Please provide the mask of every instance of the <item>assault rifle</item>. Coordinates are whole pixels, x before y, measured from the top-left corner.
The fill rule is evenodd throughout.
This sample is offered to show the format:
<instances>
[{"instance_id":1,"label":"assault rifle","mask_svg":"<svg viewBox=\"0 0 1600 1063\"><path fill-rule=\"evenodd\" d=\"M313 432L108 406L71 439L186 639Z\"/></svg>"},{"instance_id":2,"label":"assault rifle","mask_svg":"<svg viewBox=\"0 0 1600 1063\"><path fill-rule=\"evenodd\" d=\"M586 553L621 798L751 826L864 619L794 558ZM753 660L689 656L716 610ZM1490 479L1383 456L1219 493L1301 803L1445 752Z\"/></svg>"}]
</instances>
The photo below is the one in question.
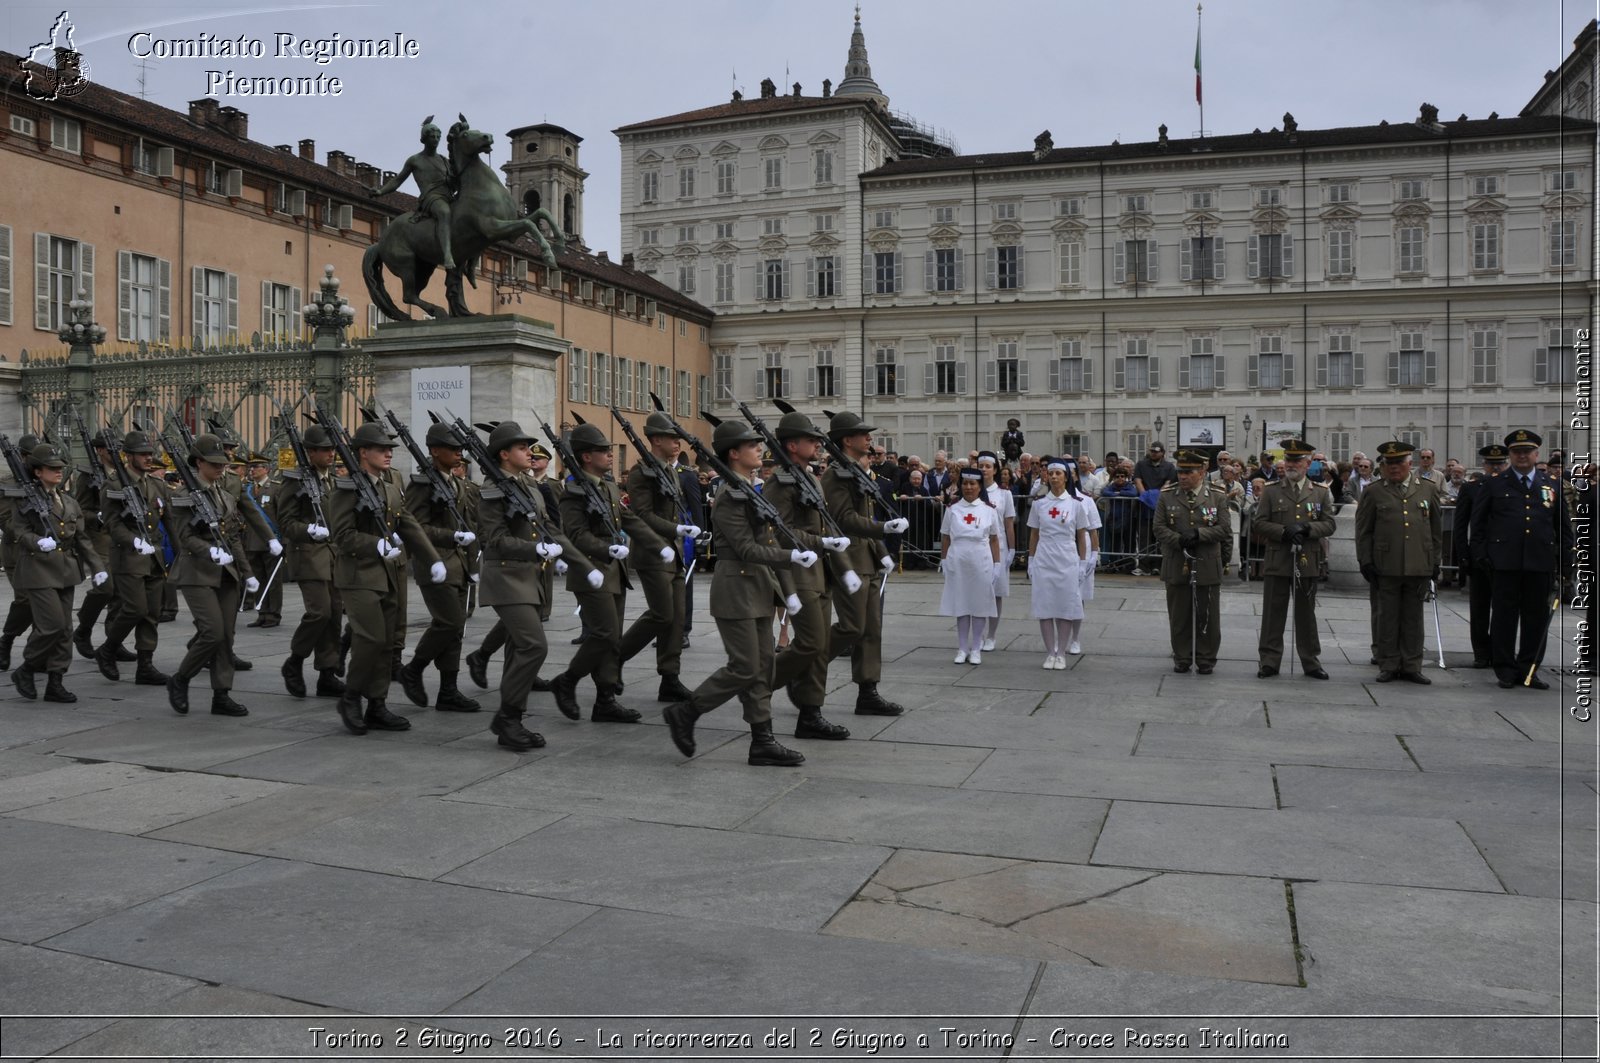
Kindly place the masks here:
<instances>
[{"instance_id":1,"label":"assault rifle","mask_svg":"<svg viewBox=\"0 0 1600 1063\"><path fill-rule=\"evenodd\" d=\"M174 458L173 464L188 493L189 503L193 510L193 523L206 525L215 546L230 554L221 527L221 516L217 511L206 485L202 484L194 467L189 463L187 454L175 449L163 433L162 440ZM179 422L181 431L193 438Z\"/></svg>"},{"instance_id":2,"label":"assault rifle","mask_svg":"<svg viewBox=\"0 0 1600 1063\"><path fill-rule=\"evenodd\" d=\"M650 449L648 445L640 438L632 425L620 413L614 403L609 410L638 453L647 471L657 482L662 495L672 500L680 524L694 524L676 476Z\"/></svg>"},{"instance_id":3,"label":"assault rifle","mask_svg":"<svg viewBox=\"0 0 1600 1063\"><path fill-rule=\"evenodd\" d=\"M372 512L388 534L385 519L386 508L371 480L361 468L348 434L336 415L326 408L316 394L308 389L305 394L314 408L317 422L328 432L339 460L344 464L357 492L357 511L365 509Z\"/></svg>"},{"instance_id":4,"label":"assault rifle","mask_svg":"<svg viewBox=\"0 0 1600 1063\"><path fill-rule=\"evenodd\" d=\"M77 433L83 445L88 463L87 471L97 496L105 484L105 474L103 466L95 455L93 439L86 426L78 407L75 403L72 407L72 415Z\"/></svg>"},{"instance_id":5,"label":"assault rifle","mask_svg":"<svg viewBox=\"0 0 1600 1063\"><path fill-rule=\"evenodd\" d=\"M50 524L52 517L51 507L42 487L28 466L18 447L9 440L4 434L0 434L0 447L15 483L22 493L20 508L23 512L32 512L38 516L43 536L51 536Z\"/></svg>"},{"instance_id":6,"label":"assault rifle","mask_svg":"<svg viewBox=\"0 0 1600 1063\"><path fill-rule=\"evenodd\" d=\"M456 504L456 493L450 477L438 469L428 453L419 446L405 424L400 421L392 409L385 409L383 416L390 424L418 467L418 471L426 476L431 487L434 500L443 504L449 511L455 522L457 531L465 531L469 529ZM378 415L370 410L363 410L364 414L371 420L378 421Z\"/></svg>"},{"instance_id":7,"label":"assault rifle","mask_svg":"<svg viewBox=\"0 0 1600 1063\"><path fill-rule=\"evenodd\" d=\"M509 513L522 516L537 534L540 541L548 544L554 542L545 527L537 504L528 488L516 478L507 474L489 451L472 426L452 413L449 425L461 439L465 450L480 467L487 482L503 495ZM430 411L429 415L435 423L446 423Z\"/></svg>"},{"instance_id":8,"label":"assault rifle","mask_svg":"<svg viewBox=\"0 0 1600 1063\"><path fill-rule=\"evenodd\" d=\"M859 491L872 499L875 504L888 514L889 519L898 519L902 516L897 509L883 494L876 479L856 461L850 458L831 437L824 435L823 444L830 457L830 467L836 465L847 469L855 480ZM794 408L782 400L774 400L774 404L786 413L794 412ZM835 415L831 412L823 409L823 415L830 418Z\"/></svg>"},{"instance_id":9,"label":"assault rifle","mask_svg":"<svg viewBox=\"0 0 1600 1063\"><path fill-rule=\"evenodd\" d=\"M819 486L809 469L801 466L791 458L776 436L745 402L737 401L737 406L741 414L763 438L765 445L779 463L794 479L800 500L817 511L831 536L848 538L829 511ZM714 426L719 422L703 409L700 416Z\"/></svg>"},{"instance_id":10,"label":"assault rifle","mask_svg":"<svg viewBox=\"0 0 1600 1063\"><path fill-rule=\"evenodd\" d=\"M111 429L106 428L104 435L119 485L119 490L106 492L106 497L121 501L127 518L142 535L145 528L148 511L145 499L123 461L121 443L115 438Z\"/></svg>"},{"instance_id":11,"label":"assault rifle","mask_svg":"<svg viewBox=\"0 0 1600 1063\"><path fill-rule=\"evenodd\" d=\"M582 490L587 501L587 510L599 518L603 529L612 539L614 543L621 544L625 542L625 537L613 522L610 507L597 488L582 470L572 449L547 422L540 422L540 428L548 438L571 478Z\"/></svg>"},{"instance_id":12,"label":"assault rifle","mask_svg":"<svg viewBox=\"0 0 1600 1063\"><path fill-rule=\"evenodd\" d=\"M302 436L291 415L275 396L270 396L275 407L301 474L299 491L306 496L312 510L314 523L326 529L327 525L324 513L322 485L316 469L311 463Z\"/></svg>"}]
</instances>

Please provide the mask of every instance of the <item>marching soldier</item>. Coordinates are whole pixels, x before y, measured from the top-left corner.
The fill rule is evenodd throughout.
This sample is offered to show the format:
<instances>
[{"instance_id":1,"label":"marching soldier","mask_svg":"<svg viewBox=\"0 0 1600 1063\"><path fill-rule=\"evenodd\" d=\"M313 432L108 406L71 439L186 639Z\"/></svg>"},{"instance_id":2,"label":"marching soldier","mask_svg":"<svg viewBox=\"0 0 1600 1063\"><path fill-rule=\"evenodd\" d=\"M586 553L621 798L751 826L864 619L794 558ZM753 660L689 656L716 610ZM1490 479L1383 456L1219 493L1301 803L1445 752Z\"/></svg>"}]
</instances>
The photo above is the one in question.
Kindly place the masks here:
<instances>
[{"instance_id":1,"label":"marching soldier","mask_svg":"<svg viewBox=\"0 0 1600 1063\"><path fill-rule=\"evenodd\" d=\"M413 572L430 615L430 623L418 641L412 660L401 669L400 681L409 701L423 708L429 703L422 672L430 662L439 670L440 682L435 708L441 711L479 712L480 704L459 691L458 680L472 564L468 552L478 538L473 526L477 488L452 472L462 459L463 443L449 425L437 422L429 427L425 440L431 462L454 492L454 507L468 527L459 527L449 505L436 497L428 474L420 470L413 474L405 490L406 505L444 561L448 575L443 583L431 583L425 562L420 557L412 559Z\"/></svg>"},{"instance_id":2,"label":"marching soldier","mask_svg":"<svg viewBox=\"0 0 1600 1063\"><path fill-rule=\"evenodd\" d=\"M173 497L169 528L173 528L177 550L173 579L183 595L195 622L195 635L183 659L166 683L170 706L181 715L189 711L188 685L193 677L209 667L213 693L212 715L247 716L249 710L231 698L234 669L233 641L241 593L255 593L260 587L245 555L243 536L244 522L237 500L221 483L229 459L216 435L208 433L198 436L186 460L196 469L201 491L208 495L219 519L215 528L198 519L196 497L186 492Z\"/></svg>"},{"instance_id":3,"label":"marching soldier","mask_svg":"<svg viewBox=\"0 0 1600 1063\"><path fill-rule=\"evenodd\" d=\"M782 606L792 617L804 611L790 572L793 563L808 568L818 562L816 552L778 547L774 526L759 519L749 500L755 491L754 477L762 465L762 437L744 423L730 420L715 426L711 447L740 479L722 484L712 505L711 520L717 558L708 606L721 634L729 662L698 685L688 699L668 706L663 712L673 744L686 758L695 755L694 720L737 695L752 733L747 762L754 766L799 766L805 759L802 753L782 747L773 736L770 707L774 661L772 619L775 607Z\"/></svg>"},{"instance_id":4,"label":"marching soldier","mask_svg":"<svg viewBox=\"0 0 1600 1063\"><path fill-rule=\"evenodd\" d=\"M843 567L836 572L828 564L820 564L791 574L802 609L791 618L790 644L775 660L772 689L786 689L799 714L794 734L798 738L841 740L849 738L849 729L826 720L821 711L826 692L830 627L834 585L841 586L841 598L862 592L863 582L855 572ZM842 553L851 547L849 537L830 537L818 510L802 501L799 486L787 468L779 468L763 492L806 550ZM802 474L817 479L808 469L820 449L825 434L803 414L794 412L782 416L773 433Z\"/></svg>"},{"instance_id":5,"label":"marching soldier","mask_svg":"<svg viewBox=\"0 0 1600 1063\"><path fill-rule=\"evenodd\" d=\"M68 703L78 700L62 683L73 653L70 638L73 596L86 571L91 573L94 587L104 586L108 578L101 558L94 549L84 523L84 515L76 500L60 489L67 464L56 447L40 443L26 457L50 506L50 516L46 519L16 504L22 493L20 486L7 489L12 506L7 536L18 545L13 566L7 566L15 590L27 596L33 629L23 651L20 665L10 676L19 693L31 700L37 696L34 672L47 672L46 701Z\"/></svg>"},{"instance_id":6,"label":"marching soldier","mask_svg":"<svg viewBox=\"0 0 1600 1063\"><path fill-rule=\"evenodd\" d=\"M1192 664L1200 675L1213 673L1220 644L1220 588L1223 570L1231 558L1232 532L1226 491L1203 481L1208 459L1200 452L1180 451L1177 456L1178 480L1161 488L1153 519L1152 533L1164 552L1159 576L1166 585L1169 630L1175 672L1187 674Z\"/></svg>"},{"instance_id":7,"label":"marching soldier","mask_svg":"<svg viewBox=\"0 0 1600 1063\"><path fill-rule=\"evenodd\" d=\"M686 604L685 582L688 562L683 545L685 539L692 541L699 536L701 529L692 523L683 523L686 502L675 495L664 493L656 477L652 475L643 460L634 464L625 481L630 508L673 549L674 559L670 565L660 566L637 563L635 568L646 598L647 609L622 636L621 657L624 663L647 646L652 636L656 646L656 669L660 677L657 700L672 702L684 700L690 694L679 678ZM678 484L675 468L683 443L665 413L652 413L644 422L644 434L655 457L665 466L675 488Z\"/></svg>"},{"instance_id":8,"label":"marching soldier","mask_svg":"<svg viewBox=\"0 0 1600 1063\"><path fill-rule=\"evenodd\" d=\"M579 553L604 575L602 587L592 588L583 566L572 565L567 575L569 589L577 596L585 635L566 670L552 679L551 689L559 709L571 720L582 716L574 690L579 679L593 674L597 692L590 719L597 722L637 723L641 714L616 702L620 680L622 620L629 581L623 562L631 555L631 546L609 540L602 521L606 520L641 548L635 563L639 569L676 565L677 553L622 501L622 492L614 481L604 478L615 462L611 444L597 425L582 424L572 431L570 444L580 468L574 469L560 500L561 526ZM605 515L593 512L579 477L584 477L603 499ZM634 633L635 639L660 635L664 621Z\"/></svg>"},{"instance_id":9,"label":"marching soldier","mask_svg":"<svg viewBox=\"0 0 1600 1063\"><path fill-rule=\"evenodd\" d=\"M337 706L345 728L360 736L370 728L399 731L411 728L410 721L387 710L386 698L391 679L391 661L404 598L406 547L418 554L427 562L432 583L443 583L449 573L419 524L406 508L400 485L385 475L391 466L395 441L377 422L362 424L350 437L358 466L348 478L337 479L325 506L334 548L334 582L340 592L353 634L345 690ZM376 512L363 507L355 477L365 477L382 509ZM368 701L362 713L362 698Z\"/></svg>"},{"instance_id":10,"label":"marching soldier","mask_svg":"<svg viewBox=\"0 0 1600 1063\"><path fill-rule=\"evenodd\" d=\"M1464 482L1459 491L1454 512L1453 560L1459 576L1469 595L1469 629L1475 670L1493 667L1490 624L1493 570L1486 557L1480 568L1475 560L1472 548L1471 517L1490 479L1499 475L1506 469L1510 452L1503 444L1494 443L1481 448L1478 452L1485 478Z\"/></svg>"},{"instance_id":11,"label":"marching soldier","mask_svg":"<svg viewBox=\"0 0 1600 1063\"><path fill-rule=\"evenodd\" d=\"M1362 492L1357 509L1355 531L1357 559L1363 577L1377 589L1375 636L1380 671L1376 681L1387 683L1397 678L1427 686L1432 681L1421 673L1424 644L1424 607L1430 579L1437 580L1442 556L1442 516L1439 491L1435 483L1411 475L1412 444L1392 440L1379 446L1378 454L1382 461L1382 479Z\"/></svg>"},{"instance_id":12,"label":"marching soldier","mask_svg":"<svg viewBox=\"0 0 1600 1063\"><path fill-rule=\"evenodd\" d=\"M133 484L127 489L138 493L143 503L143 520L139 523L124 502L124 489L107 482L98 510L106 516L111 543L108 568L119 607L107 626L105 640L93 655L101 674L112 681L119 680L118 651L129 632L134 634L136 655L135 684L165 686L169 677L155 668L152 658L158 642L157 633L167 587L167 572L161 553L163 519L173 492L163 479L152 471L158 459L152 434L137 430L128 432L123 441L124 460Z\"/></svg>"},{"instance_id":13,"label":"marching soldier","mask_svg":"<svg viewBox=\"0 0 1600 1063\"><path fill-rule=\"evenodd\" d=\"M307 692L303 671L304 661L310 656L319 675L315 690L317 697L337 697L345 693L345 685L338 677L340 661L340 635L343 619L342 597L333 580L333 549L330 541L331 529L319 523L303 484L308 471L295 467L282 472L283 482L276 494L275 507L282 531L290 545L283 578L300 586L304 613L291 638L290 653L280 670L289 694L302 699ZM305 429L302 440L311 475L317 478L325 506L335 487L332 472L335 449L325 427L313 424Z\"/></svg>"},{"instance_id":14,"label":"marching soldier","mask_svg":"<svg viewBox=\"0 0 1600 1063\"><path fill-rule=\"evenodd\" d=\"M14 574L20 548L11 533L11 509L15 500L9 493L0 492L0 563L12 584L12 599L0 633L0 669L10 671L13 643L32 626L31 613L27 596L15 584ZM29 432L18 439L18 450L26 458L43 440Z\"/></svg>"},{"instance_id":15,"label":"marching soldier","mask_svg":"<svg viewBox=\"0 0 1600 1063\"><path fill-rule=\"evenodd\" d=\"M112 585L107 581L90 587L82 602L72 640L80 656L91 661L94 657L93 628L102 612L106 612L108 625L116 610L116 601ZM111 545L106 516L100 512L100 494L91 474L85 472L77 476L72 493L83 513L88 534L97 554L103 558L109 557ZM116 478L105 432L93 436L93 459L99 463L108 484ZM118 662L130 662L136 659L134 654L119 647Z\"/></svg>"},{"instance_id":16,"label":"marching soldier","mask_svg":"<svg viewBox=\"0 0 1600 1063\"><path fill-rule=\"evenodd\" d=\"M853 681L859 689L854 712L859 715L900 715L904 707L884 699L877 689L881 678L882 586L894 564L883 543L884 535L904 533L910 525L903 517L880 523L873 519L875 500L848 468L830 468L822 478L824 496L833 519L852 542L838 561L853 571L872 573L862 593L846 595L834 603L836 619L829 637L833 656L851 656ZM827 434L852 462L863 463L876 428L848 410L832 416Z\"/></svg>"},{"instance_id":17,"label":"marching soldier","mask_svg":"<svg viewBox=\"0 0 1600 1063\"><path fill-rule=\"evenodd\" d=\"M1309 459L1316 449L1301 440L1284 441L1284 477L1268 485L1259 501L1253 524L1254 535L1265 543L1263 611L1260 637L1258 679L1278 675L1284 650L1283 631L1292 596L1295 615L1295 645L1304 675L1324 681L1330 677L1320 664L1320 641L1316 628L1316 590L1325 550L1324 541L1334 535L1335 525L1332 496L1327 487L1307 481Z\"/></svg>"},{"instance_id":18,"label":"marching soldier","mask_svg":"<svg viewBox=\"0 0 1600 1063\"><path fill-rule=\"evenodd\" d=\"M279 546L277 553L273 553L269 541L263 538L256 522L246 520L244 537L246 554L253 573L265 583L278 568L278 575L266 584L263 597L258 602L252 597L247 606L257 610L257 617L246 625L253 628L273 628L281 624L283 578L280 566L287 566L282 559L283 549L281 530L275 521L274 488L270 472L271 460L262 454L251 454L241 495L237 500L242 513L257 511Z\"/></svg>"},{"instance_id":19,"label":"marching soldier","mask_svg":"<svg viewBox=\"0 0 1600 1063\"><path fill-rule=\"evenodd\" d=\"M1536 674L1545 652L1546 637L1561 576L1565 573L1573 545L1567 505L1561 483L1536 469L1542 437L1524 428L1510 433L1505 441L1510 454L1510 469L1487 481L1471 513L1471 551L1479 564L1492 570L1491 648L1493 666L1501 689L1525 686L1544 691L1550 685Z\"/></svg>"}]
</instances>

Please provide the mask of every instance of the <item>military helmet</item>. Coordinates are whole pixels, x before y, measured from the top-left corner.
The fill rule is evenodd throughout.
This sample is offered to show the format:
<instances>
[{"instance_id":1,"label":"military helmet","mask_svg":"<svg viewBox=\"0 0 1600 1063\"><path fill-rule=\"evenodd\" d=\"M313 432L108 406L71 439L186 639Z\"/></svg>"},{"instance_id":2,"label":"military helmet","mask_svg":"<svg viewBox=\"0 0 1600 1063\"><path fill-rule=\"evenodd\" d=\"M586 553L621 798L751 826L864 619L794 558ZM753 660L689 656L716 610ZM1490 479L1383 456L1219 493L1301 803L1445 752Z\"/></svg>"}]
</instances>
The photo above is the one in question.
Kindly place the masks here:
<instances>
[{"instance_id":1,"label":"military helmet","mask_svg":"<svg viewBox=\"0 0 1600 1063\"><path fill-rule=\"evenodd\" d=\"M762 438L753 428L740 421L727 420L717 425L713 431L712 442L713 451L720 457L732 448L750 442L760 442Z\"/></svg>"},{"instance_id":2,"label":"military helmet","mask_svg":"<svg viewBox=\"0 0 1600 1063\"><path fill-rule=\"evenodd\" d=\"M194 443L187 462L192 466L201 460L220 465L227 465L230 459L223 449L223 445L219 437L211 433L205 433L195 438Z\"/></svg>"},{"instance_id":3,"label":"military helmet","mask_svg":"<svg viewBox=\"0 0 1600 1063\"><path fill-rule=\"evenodd\" d=\"M305 429L302 435L302 443L308 449L333 449L334 445L330 435L324 427L318 424L313 424Z\"/></svg>"},{"instance_id":4,"label":"military helmet","mask_svg":"<svg viewBox=\"0 0 1600 1063\"><path fill-rule=\"evenodd\" d=\"M371 447L394 448L396 439L384 429L382 425L376 422L368 422L361 425L351 436L351 445L356 448Z\"/></svg>"},{"instance_id":5,"label":"military helmet","mask_svg":"<svg viewBox=\"0 0 1600 1063\"><path fill-rule=\"evenodd\" d=\"M426 445L430 447L441 447L459 450L464 449L464 444L458 434L450 425L440 422L431 424L427 431L425 439Z\"/></svg>"},{"instance_id":6,"label":"military helmet","mask_svg":"<svg viewBox=\"0 0 1600 1063\"><path fill-rule=\"evenodd\" d=\"M797 411L785 414L779 421L774 433L780 441L792 439L825 439L825 433L805 415Z\"/></svg>"},{"instance_id":7,"label":"military helmet","mask_svg":"<svg viewBox=\"0 0 1600 1063\"><path fill-rule=\"evenodd\" d=\"M519 443L535 444L535 438L524 431L516 421L500 421L489 435L488 448L491 455L497 457L505 450Z\"/></svg>"},{"instance_id":8,"label":"military helmet","mask_svg":"<svg viewBox=\"0 0 1600 1063\"><path fill-rule=\"evenodd\" d=\"M600 428L592 424L584 423L573 429L570 438L569 444L575 454L580 454L586 451L601 450L608 450L612 445Z\"/></svg>"},{"instance_id":9,"label":"military helmet","mask_svg":"<svg viewBox=\"0 0 1600 1063\"><path fill-rule=\"evenodd\" d=\"M127 433L123 442L123 450L130 454L155 454L157 450L152 434L138 430L132 430Z\"/></svg>"},{"instance_id":10,"label":"military helmet","mask_svg":"<svg viewBox=\"0 0 1600 1063\"><path fill-rule=\"evenodd\" d=\"M646 437L665 436L679 437L680 434L671 417L664 412L658 411L649 415L644 422L644 433Z\"/></svg>"},{"instance_id":11,"label":"military helmet","mask_svg":"<svg viewBox=\"0 0 1600 1063\"><path fill-rule=\"evenodd\" d=\"M878 430L876 426L869 425L858 415L852 412L846 411L832 415L828 430L828 436L836 442L848 436L863 433L873 434Z\"/></svg>"}]
</instances>

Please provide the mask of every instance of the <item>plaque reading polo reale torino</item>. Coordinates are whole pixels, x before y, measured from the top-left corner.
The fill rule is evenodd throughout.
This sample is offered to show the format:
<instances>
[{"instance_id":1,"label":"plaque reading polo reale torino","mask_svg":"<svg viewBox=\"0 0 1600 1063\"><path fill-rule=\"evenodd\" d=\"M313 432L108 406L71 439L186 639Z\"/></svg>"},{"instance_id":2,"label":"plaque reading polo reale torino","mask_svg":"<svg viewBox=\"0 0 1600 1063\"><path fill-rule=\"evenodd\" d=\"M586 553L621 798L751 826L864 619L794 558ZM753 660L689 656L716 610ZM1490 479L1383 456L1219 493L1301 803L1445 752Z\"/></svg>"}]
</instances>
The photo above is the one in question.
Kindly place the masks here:
<instances>
[{"instance_id":1,"label":"plaque reading polo reale torino","mask_svg":"<svg viewBox=\"0 0 1600 1063\"><path fill-rule=\"evenodd\" d=\"M463 414L471 409L471 367L466 365L414 368L410 370L411 383L410 426L419 437L424 433L430 421L428 416L429 410L445 418L449 409Z\"/></svg>"}]
</instances>

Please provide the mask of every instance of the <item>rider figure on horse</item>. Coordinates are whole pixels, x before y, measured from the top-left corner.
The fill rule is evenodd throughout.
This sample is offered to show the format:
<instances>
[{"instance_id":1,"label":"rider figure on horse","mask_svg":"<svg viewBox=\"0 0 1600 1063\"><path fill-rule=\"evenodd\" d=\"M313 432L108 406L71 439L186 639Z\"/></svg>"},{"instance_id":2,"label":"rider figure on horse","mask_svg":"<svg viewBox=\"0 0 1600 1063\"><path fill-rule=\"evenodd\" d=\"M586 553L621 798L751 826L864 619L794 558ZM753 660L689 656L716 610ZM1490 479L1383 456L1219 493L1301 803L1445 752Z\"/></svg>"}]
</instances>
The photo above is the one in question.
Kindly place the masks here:
<instances>
[{"instance_id":1,"label":"rider figure on horse","mask_svg":"<svg viewBox=\"0 0 1600 1063\"><path fill-rule=\"evenodd\" d=\"M420 140L424 146L423 150L409 157L400 171L370 193L374 196L382 196L396 191L409 175L415 179L421 196L413 214L418 220L429 218L433 219L441 256L439 267L447 271L455 270L451 242L451 202L455 194L455 180L449 160L437 153L442 131L433 123L431 114L422 124Z\"/></svg>"}]
</instances>

